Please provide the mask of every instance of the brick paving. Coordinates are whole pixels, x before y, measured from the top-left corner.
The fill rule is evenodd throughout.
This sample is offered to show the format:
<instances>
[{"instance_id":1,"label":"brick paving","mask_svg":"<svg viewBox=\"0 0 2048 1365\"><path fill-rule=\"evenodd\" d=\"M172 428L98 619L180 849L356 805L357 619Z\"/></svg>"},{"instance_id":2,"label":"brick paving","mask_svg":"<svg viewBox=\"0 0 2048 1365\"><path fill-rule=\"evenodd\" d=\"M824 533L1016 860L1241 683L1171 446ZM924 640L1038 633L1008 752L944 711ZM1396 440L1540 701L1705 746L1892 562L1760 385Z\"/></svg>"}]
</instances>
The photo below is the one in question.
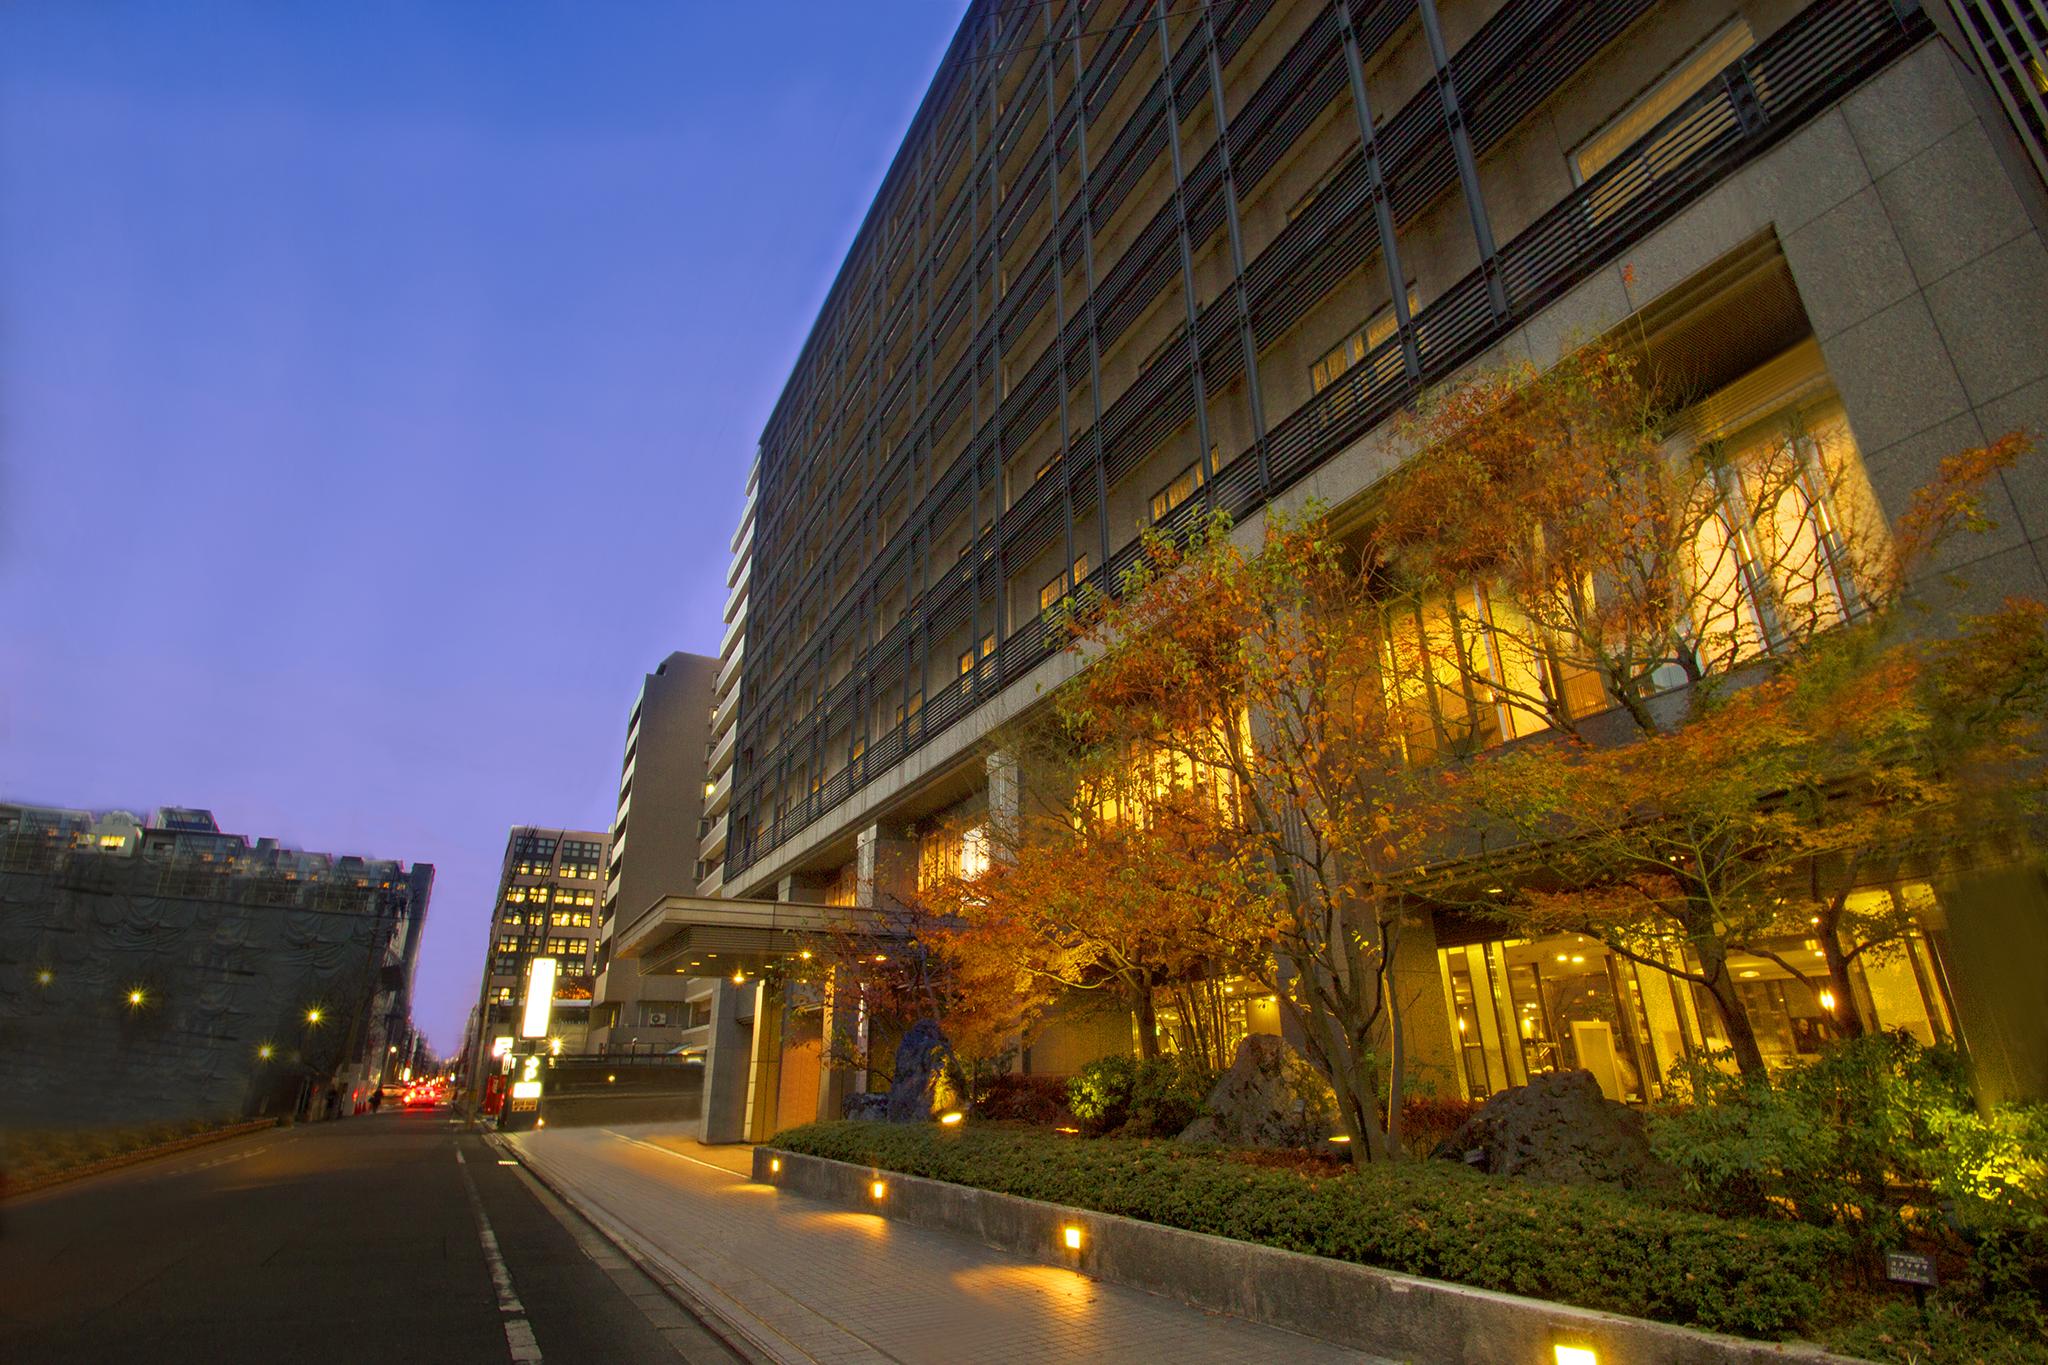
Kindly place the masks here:
<instances>
[{"instance_id":1,"label":"brick paving","mask_svg":"<svg viewBox=\"0 0 2048 1365\"><path fill-rule=\"evenodd\" d=\"M788 1362L910 1362L1169 1361L1176 1365L1279 1361L1302 1365L1373 1359L1329 1343L1205 1311L1139 1290L1098 1282L1067 1269L1030 1262L960 1236L913 1227L754 1184L742 1171L746 1148L704 1148L651 1127L541 1131L513 1139L532 1166L739 1332L758 1353Z\"/></svg>"}]
</instances>

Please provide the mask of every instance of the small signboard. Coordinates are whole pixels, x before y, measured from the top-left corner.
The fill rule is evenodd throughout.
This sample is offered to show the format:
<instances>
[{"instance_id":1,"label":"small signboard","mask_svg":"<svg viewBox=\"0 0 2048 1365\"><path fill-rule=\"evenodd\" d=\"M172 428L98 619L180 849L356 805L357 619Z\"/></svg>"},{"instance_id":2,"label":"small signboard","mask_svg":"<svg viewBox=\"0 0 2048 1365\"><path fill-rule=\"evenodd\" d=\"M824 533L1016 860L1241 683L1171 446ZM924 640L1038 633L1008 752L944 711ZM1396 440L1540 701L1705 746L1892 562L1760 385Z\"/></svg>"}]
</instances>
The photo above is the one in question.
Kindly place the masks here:
<instances>
[{"instance_id":1,"label":"small signboard","mask_svg":"<svg viewBox=\"0 0 2048 1365\"><path fill-rule=\"evenodd\" d=\"M537 1111L539 1106L539 1098L515 1097L508 1102L507 1111L516 1113Z\"/></svg>"},{"instance_id":2,"label":"small signboard","mask_svg":"<svg viewBox=\"0 0 2048 1365\"><path fill-rule=\"evenodd\" d=\"M1888 1281L1933 1289L1937 1284L1934 1262L1932 1257L1920 1254L1889 1251L1886 1255L1886 1273Z\"/></svg>"}]
</instances>

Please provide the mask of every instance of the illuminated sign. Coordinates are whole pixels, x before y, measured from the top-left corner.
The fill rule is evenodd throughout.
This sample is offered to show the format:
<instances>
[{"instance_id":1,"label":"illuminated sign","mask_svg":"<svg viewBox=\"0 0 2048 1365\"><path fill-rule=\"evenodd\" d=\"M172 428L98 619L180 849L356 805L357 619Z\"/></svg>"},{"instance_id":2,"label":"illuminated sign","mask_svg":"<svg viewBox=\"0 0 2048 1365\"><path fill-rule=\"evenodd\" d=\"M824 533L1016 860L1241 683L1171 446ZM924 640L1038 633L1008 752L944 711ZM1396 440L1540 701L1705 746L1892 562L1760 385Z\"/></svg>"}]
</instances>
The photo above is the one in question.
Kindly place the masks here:
<instances>
[{"instance_id":1,"label":"illuminated sign","mask_svg":"<svg viewBox=\"0 0 2048 1365\"><path fill-rule=\"evenodd\" d=\"M552 957L536 957L530 962L520 1035L525 1038L534 1039L546 1037L549 1032L554 988L558 970L558 960Z\"/></svg>"}]
</instances>

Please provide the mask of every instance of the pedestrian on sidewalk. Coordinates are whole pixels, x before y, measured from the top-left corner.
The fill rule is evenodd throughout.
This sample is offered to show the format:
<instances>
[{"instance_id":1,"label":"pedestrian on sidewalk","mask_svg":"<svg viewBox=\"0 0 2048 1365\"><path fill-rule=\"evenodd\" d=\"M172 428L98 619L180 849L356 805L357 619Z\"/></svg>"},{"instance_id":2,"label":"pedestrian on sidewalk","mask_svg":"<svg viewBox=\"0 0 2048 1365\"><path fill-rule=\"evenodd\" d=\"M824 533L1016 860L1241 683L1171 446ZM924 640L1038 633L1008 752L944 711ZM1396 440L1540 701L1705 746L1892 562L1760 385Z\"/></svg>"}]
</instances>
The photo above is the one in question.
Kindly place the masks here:
<instances>
[{"instance_id":1,"label":"pedestrian on sidewalk","mask_svg":"<svg viewBox=\"0 0 2048 1365\"><path fill-rule=\"evenodd\" d=\"M372 1091L368 1101L370 1110L373 1115L380 1110L382 1099L382 1085Z\"/></svg>"}]
</instances>

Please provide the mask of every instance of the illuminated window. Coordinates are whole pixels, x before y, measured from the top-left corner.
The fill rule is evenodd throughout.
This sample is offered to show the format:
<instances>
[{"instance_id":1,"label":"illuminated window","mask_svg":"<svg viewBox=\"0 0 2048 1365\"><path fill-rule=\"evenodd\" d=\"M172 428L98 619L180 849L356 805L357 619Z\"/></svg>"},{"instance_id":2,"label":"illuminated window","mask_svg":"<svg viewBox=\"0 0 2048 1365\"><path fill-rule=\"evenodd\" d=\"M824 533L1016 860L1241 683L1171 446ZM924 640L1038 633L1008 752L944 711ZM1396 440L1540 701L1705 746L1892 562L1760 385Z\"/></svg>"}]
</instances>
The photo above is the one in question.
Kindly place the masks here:
<instances>
[{"instance_id":1,"label":"illuminated window","mask_svg":"<svg viewBox=\"0 0 2048 1365\"><path fill-rule=\"evenodd\" d=\"M1691 571L1691 588L1699 608L1697 648L1703 670L1728 668L1838 623L1853 609L1857 594L1846 544L1880 544L1886 531L1838 399L1829 391L1817 348L1810 341L1774 360L1698 406L1676 440L1712 444L1716 482L1703 490L1712 514L1703 519ZM1754 394L1772 394L1766 417L1754 418Z\"/></svg>"},{"instance_id":2,"label":"illuminated window","mask_svg":"<svg viewBox=\"0 0 2048 1365\"><path fill-rule=\"evenodd\" d=\"M985 634L980 642L979 653L984 658L993 653L997 639L993 633Z\"/></svg>"},{"instance_id":3,"label":"illuminated window","mask_svg":"<svg viewBox=\"0 0 2048 1365\"><path fill-rule=\"evenodd\" d=\"M1378 311L1362 326L1341 341L1311 367L1312 390L1319 394L1395 336L1398 323L1390 303ZM1376 359L1368 383L1385 382L1402 371L1403 361L1398 348L1390 348ZM1348 387L1332 397L1325 410L1329 416L1346 411L1354 396L1356 389ZM1407 289L1407 306L1411 316L1419 310L1419 297L1412 283Z\"/></svg>"},{"instance_id":4,"label":"illuminated window","mask_svg":"<svg viewBox=\"0 0 2048 1365\"><path fill-rule=\"evenodd\" d=\"M1683 128L1666 130L1661 136L1652 136L1658 125L1753 46L1754 38L1745 21L1738 16L1688 55L1572 154L1571 163L1575 179L1583 184L1633 150L1635 168L1618 174L1596 194L1589 211L1596 221L1606 218L1648 187L1659 172L1673 168L1693 153L1692 139Z\"/></svg>"},{"instance_id":5,"label":"illuminated window","mask_svg":"<svg viewBox=\"0 0 2048 1365\"><path fill-rule=\"evenodd\" d=\"M1089 557L1082 553L1073 563L1070 576L1057 576L1042 587L1039 594L1039 608L1041 612L1047 611L1064 597L1070 586L1078 585L1089 573Z\"/></svg>"},{"instance_id":6,"label":"illuminated window","mask_svg":"<svg viewBox=\"0 0 2048 1365\"><path fill-rule=\"evenodd\" d=\"M1202 487L1203 480L1200 462L1196 462L1188 467L1152 496L1150 503L1151 518L1154 524L1164 519Z\"/></svg>"},{"instance_id":7,"label":"illuminated window","mask_svg":"<svg viewBox=\"0 0 2048 1365\"><path fill-rule=\"evenodd\" d=\"M957 663L958 673L964 677L972 671L975 660L974 650L970 649L964 651L958 656Z\"/></svg>"}]
</instances>

